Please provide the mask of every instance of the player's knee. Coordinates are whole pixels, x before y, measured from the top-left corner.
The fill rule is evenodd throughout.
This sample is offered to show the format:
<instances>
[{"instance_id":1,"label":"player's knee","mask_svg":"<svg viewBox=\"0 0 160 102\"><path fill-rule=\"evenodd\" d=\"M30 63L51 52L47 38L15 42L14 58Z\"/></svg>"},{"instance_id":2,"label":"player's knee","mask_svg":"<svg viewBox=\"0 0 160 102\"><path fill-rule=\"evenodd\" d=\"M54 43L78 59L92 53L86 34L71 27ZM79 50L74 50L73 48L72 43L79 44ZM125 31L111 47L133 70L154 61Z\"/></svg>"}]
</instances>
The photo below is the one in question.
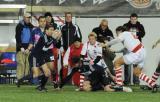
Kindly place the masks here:
<instances>
[{"instance_id":1,"label":"player's knee","mask_svg":"<svg viewBox=\"0 0 160 102\"><path fill-rule=\"evenodd\" d=\"M44 75L47 77L48 77L52 74L51 73L49 69L44 69L46 70L42 70L44 71Z\"/></svg>"},{"instance_id":2,"label":"player's knee","mask_svg":"<svg viewBox=\"0 0 160 102\"><path fill-rule=\"evenodd\" d=\"M133 73L135 76L139 77L140 73L141 75L141 70L134 70Z\"/></svg>"},{"instance_id":3,"label":"player's knee","mask_svg":"<svg viewBox=\"0 0 160 102\"><path fill-rule=\"evenodd\" d=\"M119 60L116 60L114 63L115 68L117 68L121 66L121 62L120 64Z\"/></svg>"},{"instance_id":4,"label":"player's knee","mask_svg":"<svg viewBox=\"0 0 160 102\"><path fill-rule=\"evenodd\" d=\"M32 72L33 70L33 76L34 78L39 76L39 72L37 68L33 68Z\"/></svg>"}]
</instances>

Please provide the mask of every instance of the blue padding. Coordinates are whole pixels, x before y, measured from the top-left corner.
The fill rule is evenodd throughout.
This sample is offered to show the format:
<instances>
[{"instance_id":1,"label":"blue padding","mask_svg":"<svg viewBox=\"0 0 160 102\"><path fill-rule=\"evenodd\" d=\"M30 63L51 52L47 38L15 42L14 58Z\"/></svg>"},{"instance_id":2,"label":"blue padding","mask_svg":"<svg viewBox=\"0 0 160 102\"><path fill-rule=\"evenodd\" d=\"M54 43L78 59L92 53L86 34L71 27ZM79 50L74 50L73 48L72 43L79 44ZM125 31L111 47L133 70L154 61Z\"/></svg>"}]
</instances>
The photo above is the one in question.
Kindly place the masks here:
<instances>
[{"instance_id":1,"label":"blue padding","mask_svg":"<svg viewBox=\"0 0 160 102\"><path fill-rule=\"evenodd\" d=\"M10 59L15 63L8 64L4 66L7 67L16 67L17 66L16 59L16 52L6 52L2 53L1 57L2 55L2 59Z\"/></svg>"}]
</instances>

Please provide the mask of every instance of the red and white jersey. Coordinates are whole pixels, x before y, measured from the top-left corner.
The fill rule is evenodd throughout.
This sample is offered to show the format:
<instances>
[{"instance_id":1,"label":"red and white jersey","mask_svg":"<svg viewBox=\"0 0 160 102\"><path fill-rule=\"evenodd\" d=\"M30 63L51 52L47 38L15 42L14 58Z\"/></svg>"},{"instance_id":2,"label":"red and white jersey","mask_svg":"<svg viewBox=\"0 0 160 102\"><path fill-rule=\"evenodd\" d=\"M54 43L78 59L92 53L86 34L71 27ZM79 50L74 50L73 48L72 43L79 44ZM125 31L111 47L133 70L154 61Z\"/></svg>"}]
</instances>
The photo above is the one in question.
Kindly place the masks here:
<instances>
[{"instance_id":1,"label":"red and white jersey","mask_svg":"<svg viewBox=\"0 0 160 102\"><path fill-rule=\"evenodd\" d=\"M97 42L93 45L92 45L88 42L84 44L81 52L81 55L85 55L85 59L88 60L93 60L93 61L98 57L96 56L101 56L102 58L102 48L99 44L99 42L95 41ZM97 64L105 68L107 67L103 59L101 59Z\"/></svg>"},{"instance_id":2,"label":"red and white jersey","mask_svg":"<svg viewBox=\"0 0 160 102\"><path fill-rule=\"evenodd\" d=\"M138 38L135 34L132 34L132 32L130 32L124 31L126 32L121 32L123 33L119 34L118 39L122 40L120 41L123 42L124 46L124 47L128 49L128 51L132 51L141 43Z\"/></svg>"},{"instance_id":3,"label":"red and white jersey","mask_svg":"<svg viewBox=\"0 0 160 102\"><path fill-rule=\"evenodd\" d=\"M81 42L79 49L78 47L77 49L74 45L73 43L70 47L69 46L64 56L63 61L63 65L68 65L72 67L73 65L74 67L74 63L72 62L72 58L76 57L80 57L81 52L83 45Z\"/></svg>"},{"instance_id":4,"label":"red and white jersey","mask_svg":"<svg viewBox=\"0 0 160 102\"><path fill-rule=\"evenodd\" d=\"M85 43L82 49L81 54L82 55L86 55L86 59L91 60L95 60L97 56L102 56L102 48L97 41L94 45L92 45L88 42L86 43Z\"/></svg>"}]
</instances>

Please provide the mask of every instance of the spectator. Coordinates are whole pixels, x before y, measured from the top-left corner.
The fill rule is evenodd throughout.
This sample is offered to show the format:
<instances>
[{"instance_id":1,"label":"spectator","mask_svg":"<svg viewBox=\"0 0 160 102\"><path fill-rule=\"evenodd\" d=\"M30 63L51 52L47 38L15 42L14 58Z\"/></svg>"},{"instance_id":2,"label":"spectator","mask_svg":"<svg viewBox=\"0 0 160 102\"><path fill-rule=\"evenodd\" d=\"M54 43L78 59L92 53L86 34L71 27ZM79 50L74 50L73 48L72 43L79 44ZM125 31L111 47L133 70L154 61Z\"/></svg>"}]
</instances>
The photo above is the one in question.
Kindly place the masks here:
<instances>
[{"instance_id":1,"label":"spectator","mask_svg":"<svg viewBox=\"0 0 160 102\"><path fill-rule=\"evenodd\" d=\"M143 26L138 20L138 15L136 13L132 13L130 16L130 21L122 26L126 27L126 29L136 35L141 42L142 42L142 39L145 35L145 30Z\"/></svg>"},{"instance_id":2,"label":"spectator","mask_svg":"<svg viewBox=\"0 0 160 102\"><path fill-rule=\"evenodd\" d=\"M29 73L29 63L28 59L30 47L29 49L29 42L31 38L31 33L33 26L30 22L31 15L29 13L25 13L27 14L24 14L22 22L21 20L16 27L16 33L15 37L16 39L16 43L17 59L17 78L18 82L17 83L17 87L20 87L20 83L24 80L22 79L25 78Z\"/></svg>"},{"instance_id":3,"label":"spectator","mask_svg":"<svg viewBox=\"0 0 160 102\"><path fill-rule=\"evenodd\" d=\"M65 15L65 23L66 24L62 25L61 29L62 35L63 45L64 51L66 51L68 47L69 47L72 43L73 45L74 39L79 38L82 40L82 36L79 28L78 25L72 23L72 13L70 12L66 12Z\"/></svg>"},{"instance_id":4,"label":"spectator","mask_svg":"<svg viewBox=\"0 0 160 102\"><path fill-rule=\"evenodd\" d=\"M109 28L108 25L108 21L105 19L103 19L100 24L99 27L93 28L95 29L91 30L97 34L97 40L98 42L109 41L113 39L114 37L112 32Z\"/></svg>"}]
</instances>

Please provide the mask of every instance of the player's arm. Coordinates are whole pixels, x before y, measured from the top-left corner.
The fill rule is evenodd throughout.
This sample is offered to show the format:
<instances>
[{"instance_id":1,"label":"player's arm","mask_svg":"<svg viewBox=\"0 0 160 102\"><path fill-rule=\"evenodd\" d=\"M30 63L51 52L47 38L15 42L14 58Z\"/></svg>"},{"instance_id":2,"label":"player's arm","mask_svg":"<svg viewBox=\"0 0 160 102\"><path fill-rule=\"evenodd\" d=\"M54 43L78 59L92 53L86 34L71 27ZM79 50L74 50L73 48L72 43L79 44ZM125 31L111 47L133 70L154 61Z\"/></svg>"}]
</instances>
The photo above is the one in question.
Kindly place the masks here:
<instances>
[{"instance_id":1,"label":"player's arm","mask_svg":"<svg viewBox=\"0 0 160 102\"><path fill-rule=\"evenodd\" d=\"M99 46L97 48L97 56L95 60L93 61L95 65L96 64L102 59L102 48L103 47Z\"/></svg>"},{"instance_id":2,"label":"player's arm","mask_svg":"<svg viewBox=\"0 0 160 102\"><path fill-rule=\"evenodd\" d=\"M153 43L152 49L155 48L160 42L160 38L154 45Z\"/></svg>"},{"instance_id":3,"label":"player's arm","mask_svg":"<svg viewBox=\"0 0 160 102\"><path fill-rule=\"evenodd\" d=\"M117 38L115 39L114 39L110 41L105 45L107 46L111 46L121 42L122 41L118 38Z\"/></svg>"},{"instance_id":4,"label":"player's arm","mask_svg":"<svg viewBox=\"0 0 160 102\"><path fill-rule=\"evenodd\" d=\"M88 46L86 42L82 48L80 56L81 61L82 59L83 61L87 52L87 46Z\"/></svg>"}]
</instances>

